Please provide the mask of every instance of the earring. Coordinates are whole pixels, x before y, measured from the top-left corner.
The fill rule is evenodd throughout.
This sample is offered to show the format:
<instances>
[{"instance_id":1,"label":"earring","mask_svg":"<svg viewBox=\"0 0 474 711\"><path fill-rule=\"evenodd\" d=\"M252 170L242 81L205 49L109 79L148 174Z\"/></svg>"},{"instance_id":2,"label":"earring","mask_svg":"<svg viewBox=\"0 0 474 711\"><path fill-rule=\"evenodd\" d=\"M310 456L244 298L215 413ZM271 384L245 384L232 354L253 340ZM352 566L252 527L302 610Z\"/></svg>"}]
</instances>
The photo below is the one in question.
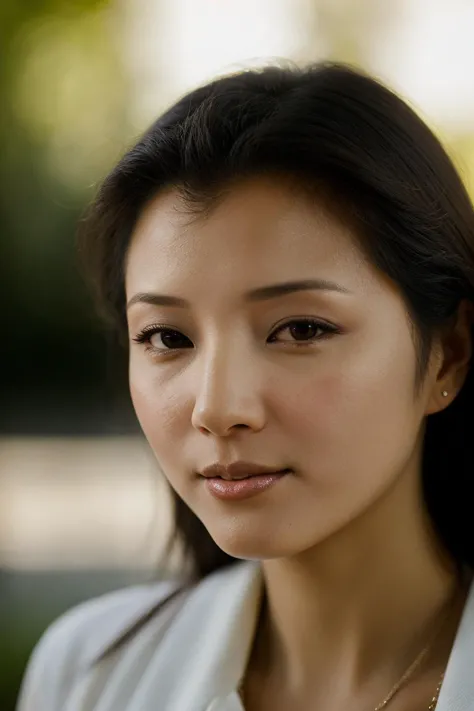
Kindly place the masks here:
<instances>
[{"instance_id":1,"label":"earring","mask_svg":"<svg viewBox=\"0 0 474 711\"><path fill-rule=\"evenodd\" d=\"M443 389L442 393L441 393L443 397L447 397L448 395L448 391L444 390Z\"/></svg>"}]
</instances>

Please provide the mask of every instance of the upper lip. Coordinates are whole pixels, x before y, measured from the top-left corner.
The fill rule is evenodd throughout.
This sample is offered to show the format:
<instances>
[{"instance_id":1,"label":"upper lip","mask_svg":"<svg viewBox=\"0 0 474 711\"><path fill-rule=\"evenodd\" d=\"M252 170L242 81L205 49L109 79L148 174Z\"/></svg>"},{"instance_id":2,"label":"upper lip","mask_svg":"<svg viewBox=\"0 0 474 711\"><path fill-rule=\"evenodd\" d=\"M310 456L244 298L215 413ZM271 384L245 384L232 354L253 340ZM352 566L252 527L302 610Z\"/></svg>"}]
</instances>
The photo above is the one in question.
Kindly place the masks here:
<instances>
[{"instance_id":1,"label":"upper lip","mask_svg":"<svg viewBox=\"0 0 474 711\"><path fill-rule=\"evenodd\" d=\"M208 478L220 477L226 480L236 480L245 478L251 476L262 474L274 473L283 471L283 468L273 467L269 467L249 462L241 461L236 461L227 465L216 463L210 465L206 467L199 472L201 476Z\"/></svg>"}]
</instances>

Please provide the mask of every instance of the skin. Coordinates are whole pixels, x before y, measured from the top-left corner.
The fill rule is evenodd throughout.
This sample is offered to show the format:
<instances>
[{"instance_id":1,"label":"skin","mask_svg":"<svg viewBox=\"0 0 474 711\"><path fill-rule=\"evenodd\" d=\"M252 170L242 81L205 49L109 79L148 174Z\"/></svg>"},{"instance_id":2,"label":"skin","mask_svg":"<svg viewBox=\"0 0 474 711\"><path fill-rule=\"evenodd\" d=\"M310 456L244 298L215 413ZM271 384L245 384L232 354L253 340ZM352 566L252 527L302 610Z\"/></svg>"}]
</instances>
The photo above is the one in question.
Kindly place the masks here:
<instances>
[{"instance_id":1,"label":"skin","mask_svg":"<svg viewBox=\"0 0 474 711\"><path fill-rule=\"evenodd\" d=\"M246 709L342 709L372 709L382 700L423 646L455 585L454 565L436 539L424 508L420 484L420 466L425 417L448 406L464 383L471 353L470 332L473 311L463 303L455 326L435 339L427 374L420 390L415 392L415 348L405 305L398 288L368 261L351 229L320 200L309 199L281 180L266 177L237 183L209 214L191 220L176 189L161 192L145 208L132 235L126 267L126 294L129 301L144 293L174 295L190 302L186 307L135 302L128 308L131 395L140 424L168 481L202 521L218 545L233 556L262 561L267 593L249 664L245 692ZM216 500L195 472L216 461L227 463L239 459L295 471L272 488L250 499L239 501ZM448 655L462 608L464 592L422 673L389 706L406 711L427 708ZM262 286L315 278L336 284L340 290L309 289L253 302L245 294ZM154 325L163 325L183 335L167 338L155 332L147 343L134 342L139 332ZM332 326L330 333L309 324L295 333L294 321L307 319Z\"/></svg>"}]
</instances>

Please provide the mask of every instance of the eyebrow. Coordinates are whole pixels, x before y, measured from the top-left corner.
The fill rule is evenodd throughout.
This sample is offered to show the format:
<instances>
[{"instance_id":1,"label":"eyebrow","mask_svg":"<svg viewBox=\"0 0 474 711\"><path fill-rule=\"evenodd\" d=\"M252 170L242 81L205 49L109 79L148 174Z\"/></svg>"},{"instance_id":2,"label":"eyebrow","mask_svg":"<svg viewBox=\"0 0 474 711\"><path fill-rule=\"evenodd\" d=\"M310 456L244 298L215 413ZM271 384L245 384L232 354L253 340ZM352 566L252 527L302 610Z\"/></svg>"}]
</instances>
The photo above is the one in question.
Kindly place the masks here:
<instances>
[{"instance_id":1,"label":"eyebrow","mask_svg":"<svg viewBox=\"0 0 474 711\"><path fill-rule=\"evenodd\" d=\"M259 302L302 291L314 290L339 292L345 294L351 293L348 289L332 281L321 279L313 279L309 280L294 281L261 287L251 290L244 295L244 299L249 302ZM135 304L140 303L150 304L156 306L165 306L187 308L191 306L190 302L183 298L161 294L144 292L135 294L127 303L127 310Z\"/></svg>"}]
</instances>

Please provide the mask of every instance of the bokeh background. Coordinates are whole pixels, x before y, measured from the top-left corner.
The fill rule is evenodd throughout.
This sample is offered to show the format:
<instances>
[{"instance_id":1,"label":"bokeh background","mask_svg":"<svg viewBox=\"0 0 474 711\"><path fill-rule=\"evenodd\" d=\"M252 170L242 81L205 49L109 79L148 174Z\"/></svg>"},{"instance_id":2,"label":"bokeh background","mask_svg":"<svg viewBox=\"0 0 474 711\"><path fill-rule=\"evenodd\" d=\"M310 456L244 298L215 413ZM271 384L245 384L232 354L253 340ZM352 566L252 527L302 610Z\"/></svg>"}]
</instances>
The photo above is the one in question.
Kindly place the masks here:
<instances>
[{"instance_id":1,"label":"bokeh background","mask_svg":"<svg viewBox=\"0 0 474 711\"><path fill-rule=\"evenodd\" d=\"M0 710L12 711L27 658L39 636L53 618L76 602L121 586L170 574L158 563L170 525L169 496L135 421L127 392L125 359L111 335L102 330L78 267L75 251L75 226L101 178L139 134L169 104L197 84L225 72L276 59L304 63L324 58L348 61L369 70L399 91L445 141L472 192L474 185L474 2L468 0L145 0L2 0L0 7L0 301L1 316L0 431Z\"/></svg>"}]
</instances>

